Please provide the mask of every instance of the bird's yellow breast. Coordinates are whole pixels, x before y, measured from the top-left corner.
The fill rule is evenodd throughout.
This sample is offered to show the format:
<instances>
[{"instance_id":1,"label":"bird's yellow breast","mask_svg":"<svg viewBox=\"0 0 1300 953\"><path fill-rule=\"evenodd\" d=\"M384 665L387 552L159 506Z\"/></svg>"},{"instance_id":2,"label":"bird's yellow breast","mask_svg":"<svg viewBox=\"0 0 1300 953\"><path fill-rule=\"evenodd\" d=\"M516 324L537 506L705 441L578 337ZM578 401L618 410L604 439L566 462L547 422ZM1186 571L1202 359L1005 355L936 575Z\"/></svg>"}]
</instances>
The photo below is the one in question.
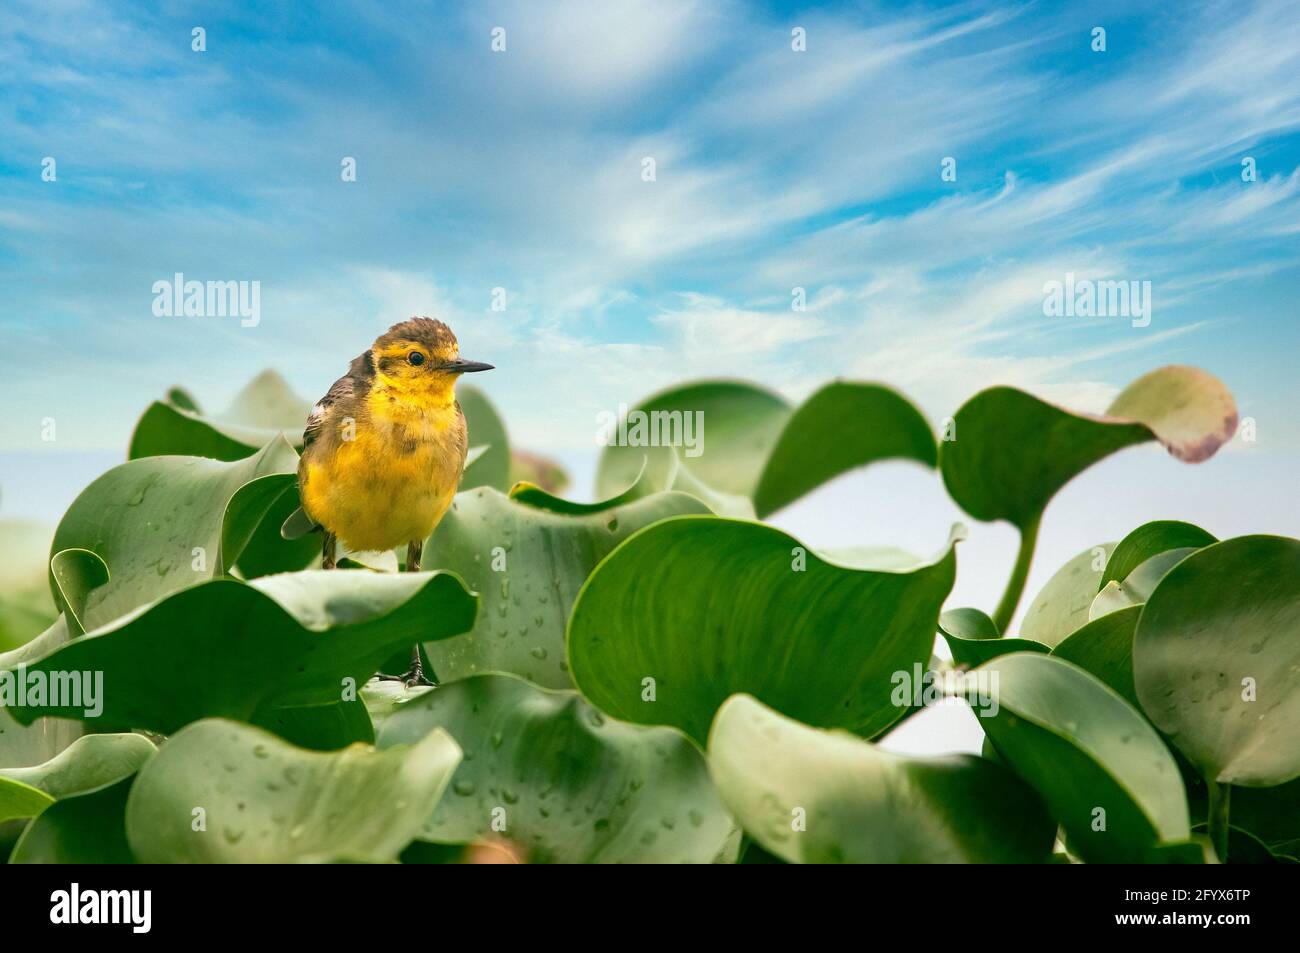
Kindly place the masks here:
<instances>
[{"instance_id":1,"label":"bird's yellow breast","mask_svg":"<svg viewBox=\"0 0 1300 953\"><path fill-rule=\"evenodd\" d=\"M311 517L335 535L351 550L388 550L428 536L451 504L464 467L466 439L464 419L454 401L445 404L401 398L379 387L366 396L353 419L339 413L334 425L340 428L341 439L304 458L301 485L304 508Z\"/></svg>"}]
</instances>

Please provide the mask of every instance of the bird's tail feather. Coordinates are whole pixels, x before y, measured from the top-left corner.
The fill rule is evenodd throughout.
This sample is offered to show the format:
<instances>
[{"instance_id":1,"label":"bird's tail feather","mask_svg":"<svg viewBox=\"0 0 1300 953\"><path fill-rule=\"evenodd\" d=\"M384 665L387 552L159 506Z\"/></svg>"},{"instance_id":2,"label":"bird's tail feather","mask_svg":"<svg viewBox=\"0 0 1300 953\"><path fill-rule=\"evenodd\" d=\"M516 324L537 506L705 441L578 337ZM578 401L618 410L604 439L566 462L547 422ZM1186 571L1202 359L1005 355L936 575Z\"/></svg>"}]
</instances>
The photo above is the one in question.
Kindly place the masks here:
<instances>
[{"instance_id":1,"label":"bird's tail feather","mask_svg":"<svg viewBox=\"0 0 1300 953\"><path fill-rule=\"evenodd\" d=\"M286 540L294 540L321 529L319 525L307 515L304 509L300 506L283 523L280 530L281 537Z\"/></svg>"}]
</instances>

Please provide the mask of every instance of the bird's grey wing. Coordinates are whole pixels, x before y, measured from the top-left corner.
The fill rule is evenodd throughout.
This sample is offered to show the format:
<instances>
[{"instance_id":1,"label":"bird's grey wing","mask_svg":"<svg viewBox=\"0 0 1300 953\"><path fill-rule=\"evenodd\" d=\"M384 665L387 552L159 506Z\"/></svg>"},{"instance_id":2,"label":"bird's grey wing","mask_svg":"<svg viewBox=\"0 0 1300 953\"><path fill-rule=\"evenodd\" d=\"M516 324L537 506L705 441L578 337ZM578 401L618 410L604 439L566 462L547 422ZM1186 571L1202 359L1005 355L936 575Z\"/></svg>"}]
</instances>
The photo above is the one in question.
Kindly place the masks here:
<instances>
[{"instance_id":1,"label":"bird's grey wing","mask_svg":"<svg viewBox=\"0 0 1300 953\"><path fill-rule=\"evenodd\" d=\"M374 375L371 351L367 351L352 361L348 373L334 382L327 392L313 407L306 424L303 437L303 455L322 434L330 408L342 401L364 393ZM322 528L306 512L304 507L300 506L286 519L281 528L281 536L290 541ZM303 480L303 473L300 467L299 480Z\"/></svg>"},{"instance_id":2,"label":"bird's grey wing","mask_svg":"<svg viewBox=\"0 0 1300 953\"><path fill-rule=\"evenodd\" d=\"M304 432L304 451L321 435L329 408L339 401L352 395L354 389L352 377L344 376L336 381L327 392L313 407L309 415Z\"/></svg>"},{"instance_id":3,"label":"bird's grey wing","mask_svg":"<svg viewBox=\"0 0 1300 953\"><path fill-rule=\"evenodd\" d=\"M330 406L363 392L367 387L374 373L371 357L371 351L367 351L353 360L346 374L334 382L327 392L314 406L308 418L304 433L304 452L321 434Z\"/></svg>"}]
</instances>

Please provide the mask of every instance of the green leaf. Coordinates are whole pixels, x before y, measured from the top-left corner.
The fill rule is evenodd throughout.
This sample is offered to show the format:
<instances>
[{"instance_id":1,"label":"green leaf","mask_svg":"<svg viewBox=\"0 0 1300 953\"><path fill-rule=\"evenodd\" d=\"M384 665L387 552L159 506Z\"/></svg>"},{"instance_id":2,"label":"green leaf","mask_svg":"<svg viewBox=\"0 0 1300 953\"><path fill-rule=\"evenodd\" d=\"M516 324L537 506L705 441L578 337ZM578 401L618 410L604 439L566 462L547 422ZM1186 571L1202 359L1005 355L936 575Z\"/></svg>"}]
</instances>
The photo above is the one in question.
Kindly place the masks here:
<instances>
[{"instance_id":1,"label":"green leaf","mask_svg":"<svg viewBox=\"0 0 1300 953\"><path fill-rule=\"evenodd\" d=\"M745 517L753 515L741 501L751 498L753 511L762 517L776 511L840 474L875 461L892 458L911 459L933 468L938 454L932 430L922 414L899 393L878 384L837 381L826 385L795 410L776 394L746 383L729 381L691 382L651 397L624 417L628 436L604 450L597 473L597 491L607 496L630 484L645 460L649 485L656 489L674 489L696 494L720 514ZM686 447L684 439L661 440L664 421L672 421L668 432L682 439L686 420L699 420L698 446ZM699 417L666 417L699 413Z\"/></svg>"},{"instance_id":2,"label":"green leaf","mask_svg":"<svg viewBox=\"0 0 1300 953\"><path fill-rule=\"evenodd\" d=\"M816 392L790 415L764 466L753 497L757 515L764 518L840 474L876 461L893 458L913 460L933 469L938 453L933 431L923 415L905 398L887 387L869 383L834 382Z\"/></svg>"},{"instance_id":3,"label":"green leaf","mask_svg":"<svg viewBox=\"0 0 1300 953\"><path fill-rule=\"evenodd\" d=\"M56 718L40 718L27 725L20 725L13 717L12 710L0 705L0 767L11 768L37 765L49 760L67 747L85 732L82 723ZM0 671L15 667L31 659L38 658L68 641L73 635L68 629L64 615L60 615L48 629L36 638L9 652L0 654ZM0 842L0 857L4 845Z\"/></svg>"},{"instance_id":4,"label":"green leaf","mask_svg":"<svg viewBox=\"0 0 1300 953\"><path fill-rule=\"evenodd\" d=\"M1250 832L1263 842L1274 855L1300 858L1300 778L1290 782L1267 788L1234 787L1230 799L1232 824Z\"/></svg>"},{"instance_id":5,"label":"green leaf","mask_svg":"<svg viewBox=\"0 0 1300 953\"><path fill-rule=\"evenodd\" d=\"M296 478L297 455L283 438L278 437L253 456L230 464L194 457L153 457L124 463L101 476L77 497L56 531L51 555L70 549L85 549L97 555L107 566L109 581L89 593L82 622L86 629L95 628L161 596L226 573L279 496Z\"/></svg>"},{"instance_id":6,"label":"green leaf","mask_svg":"<svg viewBox=\"0 0 1300 953\"><path fill-rule=\"evenodd\" d=\"M915 759L890 753L845 732L819 730L785 717L746 694L729 698L719 710L708 741L709 768L723 799L757 843L786 861L804 863L1045 863L1051 855L1056 826L1033 791L1014 775L990 761L967 755Z\"/></svg>"},{"instance_id":7,"label":"green leaf","mask_svg":"<svg viewBox=\"0 0 1300 953\"><path fill-rule=\"evenodd\" d=\"M1171 550L1187 548L1201 548L1217 541L1216 537L1201 528L1189 523L1171 520L1149 522L1136 528L1115 546L1100 580L1099 589L1112 581L1123 581L1140 565L1154 556Z\"/></svg>"},{"instance_id":8,"label":"green leaf","mask_svg":"<svg viewBox=\"0 0 1300 953\"><path fill-rule=\"evenodd\" d=\"M133 779L129 777L104 787L61 799L48 808L28 825L15 847L9 862L13 864L134 864L135 860L126 841L124 819L127 800Z\"/></svg>"},{"instance_id":9,"label":"green leaf","mask_svg":"<svg viewBox=\"0 0 1300 953\"><path fill-rule=\"evenodd\" d=\"M953 420L954 439L944 441L939 465L950 495L967 513L981 520L1008 520L1020 530L1021 546L1013 572L994 618L1003 630L1011 623L1029 571L1042 514L1055 493L1081 471L1122 448L1157 439L1175 456L1192 463L1205 460L1236 433L1237 413L1232 396L1220 381L1197 368L1168 366L1146 374L1125 388L1102 417L1073 413L1010 387L994 387L978 393L959 409Z\"/></svg>"},{"instance_id":10,"label":"green leaf","mask_svg":"<svg viewBox=\"0 0 1300 953\"><path fill-rule=\"evenodd\" d=\"M568 633L569 660L578 689L601 710L628 722L674 725L703 744L716 710L730 695L745 692L810 725L849 728L868 737L881 731L902 716L907 706L894 703L893 675L929 662L940 607L952 586L956 561L952 544L937 562L910 572L860 570L829 564L784 533L764 524L685 515L660 522L630 537L597 567L574 605Z\"/></svg>"},{"instance_id":11,"label":"green leaf","mask_svg":"<svg viewBox=\"0 0 1300 953\"><path fill-rule=\"evenodd\" d=\"M363 684L390 654L421 639L433 641L468 630L477 604L455 576L443 573L406 573L391 575L336 570L304 572L265 577L246 584L233 580L213 580L175 594L26 663L29 673L67 671L103 673L101 723L124 727L143 727L167 734L199 718L217 716L247 720L276 708L335 704L343 698L345 687ZM83 706L46 704L12 709L13 716L24 724L43 714L75 719L88 717Z\"/></svg>"},{"instance_id":12,"label":"green leaf","mask_svg":"<svg viewBox=\"0 0 1300 953\"><path fill-rule=\"evenodd\" d=\"M29 767L0 768L0 777L24 783L40 790L58 800L108 786L133 775L155 752L155 745L138 733L89 735L81 737L49 761Z\"/></svg>"},{"instance_id":13,"label":"green leaf","mask_svg":"<svg viewBox=\"0 0 1300 953\"><path fill-rule=\"evenodd\" d=\"M471 386L460 386L457 391L457 399L465 416L471 447L485 448L467 467L461 482L462 491L486 485L504 491L510 486L511 451L504 423L494 407L483 392Z\"/></svg>"},{"instance_id":14,"label":"green leaf","mask_svg":"<svg viewBox=\"0 0 1300 953\"><path fill-rule=\"evenodd\" d=\"M1170 569L1187 556L1196 551L1196 548L1178 548L1155 554L1136 567L1122 582L1113 580L1109 582L1097 593L1090 606L1088 616L1090 621L1108 613L1124 608L1143 604Z\"/></svg>"},{"instance_id":15,"label":"green leaf","mask_svg":"<svg viewBox=\"0 0 1300 953\"><path fill-rule=\"evenodd\" d=\"M651 396L632 410L646 414L648 424L664 418L651 418L650 414L700 414L704 423L699 455L686 460L694 476L711 488L724 493L749 497L757 485L762 467L792 410L782 397L757 386L738 381L696 381ZM596 479L597 495L612 496L635 482L644 464L651 488L667 488L674 452L672 447L648 445L649 430L645 439L637 440L635 432L629 431L627 445L606 445L599 462ZM684 430L684 418L678 417L678 431Z\"/></svg>"},{"instance_id":16,"label":"green leaf","mask_svg":"<svg viewBox=\"0 0 1300 953\"><path fill-rule=\"evenodd\" d=\"M1299 862L1296 858L1282 854L1275 853L1255 835L1232 824L1229 829L1228 858L1224 863L1236 865L1257 864L1295 864ZM1194 830L1203 835L1207 830L1207 825L1203 823L1195 825Z\"/></svg>"},{"instance_id":17,"label":"green leaf","mask_svg":"<svg viewBox=\"0 0 1300 953\"><path fill-rule=\"evenodd\" d=\"M1050 652L1046 645L1027 639L1000 637L996 624L980 610L971 608L960 608L942 613L939 620L939 631L947 643L955 663L973 668L1001 655L1019 651Z\"/></svg>"},{"instance_id":18,"label":"green leaf","mask_svg":"<svg viewBox=\"0 0 1300 953\"><path fill-rule=\"evenodd\" d=\"M1091 674L1120 695L1136 709L1141 710L1134 683L1132 660L1133 639L1141 609L1141 605L1134 605L1111 612L1085 624L1059 643L1052 651L1053 655L1072 663Z\"/></svg>"},{"instance_id":19,"label":"green leaf","mask_svg":"<svg viewBox=\"0 0 1300 953\"><path fill-rule=\"evenodd\" d=\"M434 729L414 744L381 751L359 744L329 754L299 749L260 729L218 718L193 723L169 739L138 775L126 805L126 832L133 853L144 863L270 863L346 861L391 862L413 838L438 801L462 756L457 744L444 732ZM203 808L206 830L194 830L195 809Z\"/></svg>"},{"instance_id":20,"label":"green leaf","mask_svg":"<svg viewBox=\"0 0 1300 953\"><path fill-rule=\"evenodd\" d=\"M269 507L237 559L236 568L240 576L246 579L309 568L319 568L322 550L322 536L316 533L309 533L294 539L284 539L279 529L290 515L300 510L298 486L294 483L283 490L279 496Z\"/></svg>"},{"instance_id":21,"label":"green leaf","mask_svg":"<svg viewBox=\"0 0 1300 953\"><path fill-rule=\"evenodd\" d=\"M327 705L264 709L254 716L254 724L264 728L294 745L313 750L325 751L336 750L353 743L373 744L375 738L374 729L365 705L358 696L348 701L340 701Z\"/></svg>"},{"instance_id":22,"label":"green leaf","mask_svg":"<svg viewBox=\"0 0 1300 953\"><path fill-rule=\"evenodd\" d=\"M1086 549L1071 559L1052 576L1027 609L1021 624L1021 636L1053 647L1089 621L1089 611L1098 591L1098 581L1104 569L1104 564L1115 546L1112 542Z\"/></svg>"},{"instance_id":23,"label":"green leaf","mask_svg":"<svg viewBox=\"0 0 1300 953\"><path fill-rule=\"evenodd\" d=\"M1147 714L1208 780L1246 786L1278 785L1300 776L1300 746L1295 743L1295 726L1300 723L1300 541L1276 536L1246 536L1210 545L1188 556L1169 571L1148 599L1137 627L1133 651L1136 688Z\"/></svg>"},{"instance_id":24,"label":"green leaf","mask_svg":"<svg viewBox=\"0 0 1300 953\"><path fill-rule=\"evenodd\" d=\"M510 840L534 863L649 863L710 862L725 851L735 827L710 783L703 756L686 738L672 729L640 727L609 720L574 692L543 690L511 675L479 675L442 686L398 707L379 730L379 748L416 742L437 725L452 734L466 754L452 781L452 788L429 817L419 837L439 843L461 843L498 837Z\"/></svg>"},{"instance_id":25,"label":"green leaf","mask_svg":"<svg viewBox=\"0 0 1300 953\"><path fill-rule=\"evenodd\" d=\"M424 548L422 567L454 569L481 598L483 606L473 630L460 637L424 647L441 681L453 681L484 670L510 672L547 687L572 687L565 658L564 630L575 598L593 568L621 541L651 523L677 514L706 512L703 503L681 493L660 493L624 502L625 494L603 504L559 506L557 499L534 488L523 489L516 500L487 487L460 493Z\"/></svg>"},{"instance_id":26,"label":"green leaf","mask_svg":"<svg viewBox=\"0 0 1300 953\"><path fill-rule=\"evenodd\" d=\"M395 680L372 680L364 685L359 694L365 707L376 737L378 737L385 722L403 706L433 689L428 686L406 686L403 682Z\"/></svg>"},{"instance_id":27,"label":"green leaf","mask_svg":"<svg viewBox=\"0 0 1300 953\"><path fill-rule=\"evenodd\" d=\"M61 616L48 630L19 649L25 650L48 639L53 631L63 628L70 637L82 634L86 628L85 620L91 593L109 581L109 568L98 555L86 549L74 548L58 551L49 561L49 571L56 603L61 607Z\"/></svg>"},{"instance_id":28,"label":"green leaf","mask_svg":"<svg viewBox=\"0 0 1300 953\"><path fill-rule=\"evenodd\" d=\"M1126 387L1102 417L1074 413L1012 388L996 387L979 392L954 415L956 439L943 442L939 465L952 498L970 515L982 520L1007 520L1023 530L1035 523L1054 494L1078 473L1121 448L1157 439L1175 456L1193 463L1207 458L1236 433L1237 412L1231 395L1220 381L1200 369L1170 365L1149 373Z\"/></svg>"},{"instance_id":29,"label":"green leaf","mask_svg":"<svg viewBox=\"0 0 1300 953\"><path fill-rule=\"evenodd\" d=\"M26 783L0 776L0 824L12 820L33 817L48 807L54 800L50 795Z\"/></svg>"},{"instance_id":30,"label":"green leaf","mask_svg":"<svg viewBox=\"0 0 1300 953\"><path fill-rule=\"evenodd\" d=\"M227 410L220 414L204 416L194 398L176 387L163 400L152 403L137 424L130 443L128 459L165 455L199 456L228 462L248 457L281 435L294 447L301 448L303 433L312 402L296 394L276 371L268 370L262 372L238 393Z\"/></svg>"},{"instance_id":31,"label":"green leaf","mask_svg":"<svg viewBox=\"0 0 1300 953\"><path fill-rule=\"evenodd\" d=\"M1071 852L1087 862L1142 862L1150 859L1158 845L1187 840L1190 834L1187 801L1177 767L1164 743L1143 716L1106 685L1073 664L1048 654L1018 653L999 657L975 672L996 699L996 710L985 707L979 720L1003 762L1038 791L1065 832Z\"/></svg>"}]
</instances>

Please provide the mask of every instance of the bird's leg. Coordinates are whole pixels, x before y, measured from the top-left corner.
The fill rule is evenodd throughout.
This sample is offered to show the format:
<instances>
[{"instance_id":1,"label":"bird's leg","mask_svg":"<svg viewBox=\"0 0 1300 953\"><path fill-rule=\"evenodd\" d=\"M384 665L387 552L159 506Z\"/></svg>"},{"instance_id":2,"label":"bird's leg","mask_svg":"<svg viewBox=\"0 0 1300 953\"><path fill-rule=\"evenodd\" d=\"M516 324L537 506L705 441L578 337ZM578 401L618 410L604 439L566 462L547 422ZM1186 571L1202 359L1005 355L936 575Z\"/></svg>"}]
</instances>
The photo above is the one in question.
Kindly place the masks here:
<instances>
[{"instance_id":1,"label":"bird's leg","mask_svg":"<svg viewBox=\"0 0 1300 953\"><path fill-rule=\"evenodd\" d=\"M400 676L388 675L380 673L375 676L380 680L390 680L401 681L409 688L419 686L433 686L433 682L424 676L419 644L412 648L411 662L407 672ZM420 567L423 544L423 540L415 540L408 544L405 568L407 572L419 571Z\"/></svg>"},{"instance_id":2,"label":"bird's leg","mask_svg":"<svg viewBox=\"0 0 1300 953\"><path fill-rule=\"evenodd\" d=\"M405 568L406 572L419 571L422 557L423 540L415 540L408 544Z\"/></svg>"},{"instance_id":3,"label":"bird's leg","mask_svg":"<svg viewBox=\"0 0 1300 953\"><path fill-rule=\"evenodd\" d=\"M432 686L432 682L424 676L419 644L413 647L410 667L403 680L408 688L421 685ZM409 541L407 552L405 570L409 572L420 571L423 543L423 539Z\"/></svg>"},{"instance_id":4,"label":"bird's leg","mask_svg":"<svg viewBox=\"0 0 1300 953\"><path fill-rule=\"evenodd\" d=\"M331 570L336 568L336 535L327 531L323 540L321 568L324 570Z\"/></svg>"}]
</instances>

